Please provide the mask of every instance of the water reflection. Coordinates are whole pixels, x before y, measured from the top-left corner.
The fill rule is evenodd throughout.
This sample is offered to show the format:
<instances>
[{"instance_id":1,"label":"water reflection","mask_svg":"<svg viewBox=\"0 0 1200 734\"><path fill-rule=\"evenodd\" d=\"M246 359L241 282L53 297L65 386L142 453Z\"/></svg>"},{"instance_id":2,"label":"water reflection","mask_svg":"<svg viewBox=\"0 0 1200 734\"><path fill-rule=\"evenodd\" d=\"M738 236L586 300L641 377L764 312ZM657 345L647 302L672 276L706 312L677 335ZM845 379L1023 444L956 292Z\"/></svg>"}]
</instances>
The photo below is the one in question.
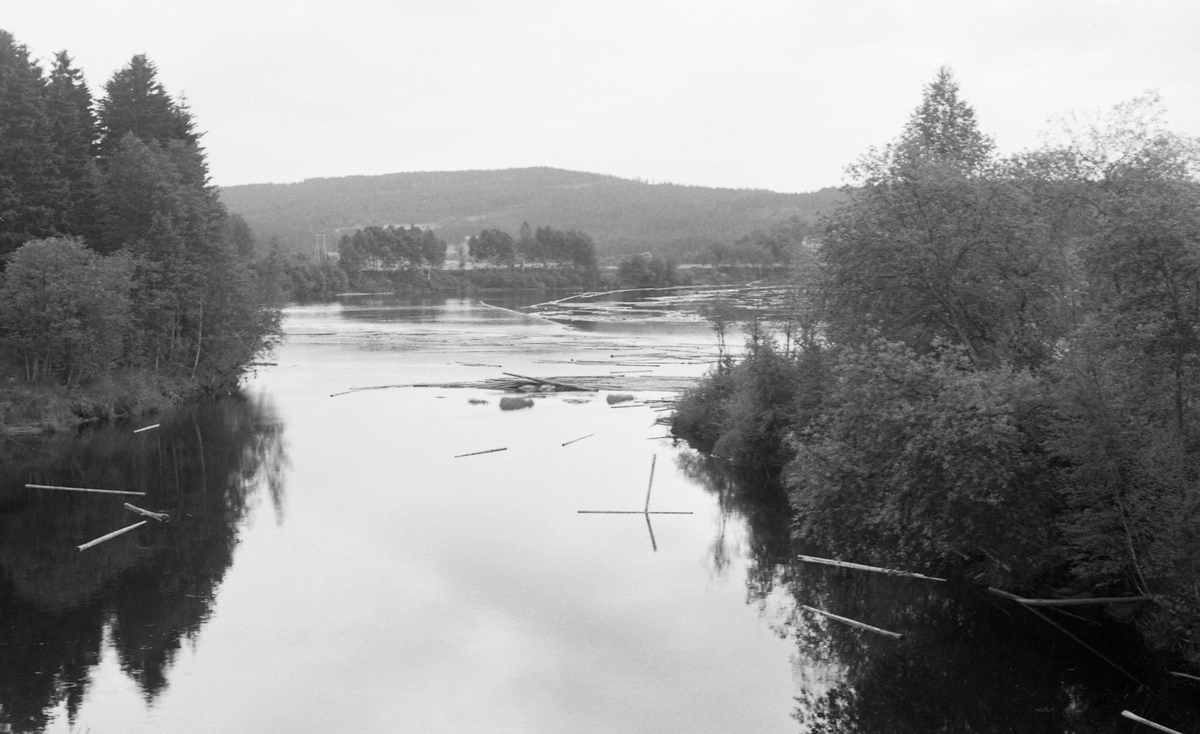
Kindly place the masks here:
<instances>
[{"instance_id":1,"label":"water reflection","mask_svg":"<svg viewBox=\"0 0 1200 734\"><path fill-rule=\"evenodd\" d=\"M725 572L734 553L726 530L739 519L747 528L747 582L750 599L761 600L770 596L777 586L786 581L787 560L791 551L789 515L786 498L776 479L757 473L749 473L723 460L695 452L689 452L678 455L677 464L682 474L699 487L716 497L721 513L721 524L710 548L710 563L718 573Z\"/></svg>"},{"instance_id":2,"label":"water reflection","mask_svg":"<svg viewBox=\"0 0 1200 734\"><path fill-rule=\"evenodd\" d=\"M280 521L284 507L282 476L286 458L282 430L269 405L261 400L229 399L182 410L155 430L133 435L127 426L42 441L8 437L0 442L0 557L0 723L11 725L13 732L39 732L49 723L54 708L64 703L72 721L88 691L91 671L107 648L115 651L123 671L134 681L147 703L153 702L167 686L169 670L184 640L193 640L210 615L216 590L231 564L237 536L260 488L264 488ZM122 507L130 498L141 507L170 514L170 523L150 522L133 532L81 552L75 546L141 519ZM142 491L146 497L74 493L24 488L25 483Z\"/></svg>"},{"instance_id":3,"label":"water reflection","mask_svg":"<svg viewBox=\"0 0 1200 734\"><path fill-rule=\"evenodd\" d=\"M1188 731L1200 718L1200 700L1194 683L1167 675L1169 663L1140 649L1133 628L1061 616L1054 620L1110 659L1111 663L1025 609L968 586L948 585L787 561L798 553L821 554L789 540L782 490L769 479L742 474L718 460L685 454L679 460L682 471L718 498L723 512L744 518L749 529L748 603L788 610L775 630L795 641L798 691L794 716L804 731L843 734L915 732L1109 732L1125 730L1120 711L1127 709L1166 726ZM859 630L803 610L801 604L904 634L901 641ZM729 555L722 526L712 547L712 565L719 569Z\"/></svg>"}]
</instances>

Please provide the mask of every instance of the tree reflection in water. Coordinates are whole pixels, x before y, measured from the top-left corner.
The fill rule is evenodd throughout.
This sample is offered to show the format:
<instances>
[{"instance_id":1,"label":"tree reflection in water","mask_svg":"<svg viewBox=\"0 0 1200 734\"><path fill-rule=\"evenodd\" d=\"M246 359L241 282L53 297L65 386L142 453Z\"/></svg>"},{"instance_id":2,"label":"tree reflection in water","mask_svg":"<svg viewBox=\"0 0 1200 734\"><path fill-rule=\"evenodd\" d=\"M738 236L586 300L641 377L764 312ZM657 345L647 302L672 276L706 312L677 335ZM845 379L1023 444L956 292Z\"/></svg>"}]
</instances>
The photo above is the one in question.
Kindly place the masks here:
<instances>
[{"instance_id":1,"label":"tree reflection in water","mask_svg":"<svg viewBox=\"0 0 1200 734\"><path fill-rule=\"evenodd\" d=\"M790 515L783 490L772 480L741 472L721 461L687 452L678 458L682 472L716 497L724 517L711 551L713 565L720 570L729 560L725 527L738 521L747 525L748 602L766 608L768 596L786 594L791 603L771 602L771 609L788 609L784 621L772 620L776 630L796 642L794 664L798 688L794 715L804 731L834 734L898 734L906 732L1075 732L1083 734L1129 730L1119 713L1125 708L1166 726L1189 732L1200 719L1200 697L1196 683L1167 675L1171 663L1145 654L1129 626L1057 616L1053 618L1122 667L1124 672L1024 609L969 585L941 584L790 561L798 554L827 555L790 537ZM799 609L800 603L905 635L898 641L852 628Z\"/></svg>"},{"instance_id":2,"label":"tree reflection in water","mask_svg":"<svg viewBox=\"0 0 1200 734\"><path fill-rule=\"evenodd\" d=\"M216 591L231 563L239 529L260 489L265 488L279 522L283 515L283 471L286 461L282 429L267 402L238 397L183 409L158 429L133 435L129 426L43 440L8 438L0 441L0 637L0 723L10 723L14 732L40 732L49 722L54 708L64 703L72 721L90 685L90 669L98 663L106 643L116 652L122 668L136 683L149 704L167 687L167 674L184 639L193 640L210 615ZM170 516L170 523L150 522L129 534L81 552L75 546L140 519L123 508L124 500ZM146 498L26 489L24 483L146 491Z\"/></svg>"}]
</instances>

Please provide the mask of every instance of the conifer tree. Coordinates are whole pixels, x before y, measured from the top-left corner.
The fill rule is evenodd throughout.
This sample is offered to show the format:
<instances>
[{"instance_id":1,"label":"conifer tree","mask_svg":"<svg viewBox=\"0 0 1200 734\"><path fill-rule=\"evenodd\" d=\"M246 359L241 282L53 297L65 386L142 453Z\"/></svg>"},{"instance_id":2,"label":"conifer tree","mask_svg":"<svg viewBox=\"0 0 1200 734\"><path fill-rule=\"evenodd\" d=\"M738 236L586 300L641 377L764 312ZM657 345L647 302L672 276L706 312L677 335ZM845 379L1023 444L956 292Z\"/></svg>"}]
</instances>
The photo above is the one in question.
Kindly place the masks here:
<instances>
[{"instance_id":1,"label":"conifer tree","mask_svg":"<svg viewBox=\"0 0 1200 734\"><path fill-rule=\"evenodd\" d=\"M62 233L81 236L94 245L98 244L100 236L100 220L98 182L99 174L95 165L98 131L91 93L86 85L81 71L72 66L72 60L64 50L56 54L46 89L46 108L58 172L66 191L64 201L56 216L57 229Z\"/></svg>"},{"instance_id":2,"label":"conifer tree","mask_svg":"<svg viewBox=\"0 0 1200 734\"><path fill-rule=\"evenodd\" d=\"M255 289L245 257L240 256L232 237L227 213L209 179L207 163L187 107L177 104L158 81L155 66L143 56L137 56L106 85L107 96L100 101L102 190L104 211L103 250L125 250L139 259L137 316L141 327L139 358L155 369L215 387L231 379L276 330L278 318Z\"/></svg>"},{"instance_id":3,"label":"conifer tree","mask_svg":"<svg viewBox=\"0 0 1200 734\"><path fill-rule=\"evenodd\" d=\"M980 132L973 108L959 97L959 88L949 67L941 67L933 81L925 87L921 105L913 112L901 135L895 151L896 162L902 165L914 165L934 163L953 166L965 172L978 172L990 159L995 147L991 138Z\"/></svg>"},{"instance_id":4,"label":"conifer tree","mask_svg":"<svg viewBox=\"0 0 1200 734\"><path fill-rule=\"evenodd\" d=\"M41 68L30 59L26 47L17 43L11 34L0 30L0 256L10 253L28 240L53 234L56 208L61 204L63 188L56 172L54 151L45 102L45 81Z\"/></svg>"},{"instance_id":5,"label":"conifer tree","mask_svg":"<svg viewBox=\"0 0 1200 734\"><path fill-rule=\"evenodd\" d=\"M859 180L847 199L825 222L822 255L826 269L821 291L831 335L838 341L857 344L876 335L906 343L922 354L941 341L963 346L976 366L1009 363L1027 366L1045 362L1060 331L1051 298L1064 273L1066 256L1052 239L1029 189L993 160L991 140L979 131L972 108L960 99L952 74L943 68L925 90L924 99L894 144L867 154L849 171Z\"/></svg>"},{"instance_id":6,"label":"conifer tree","mask_svg":"<svg viewBox=\"0 0 1200 734\"><path fill-rule=\"evenodd\" d=\"M99 120L101 131L99 154L105 159L113 153L125 135L132 134L143 141L164 144L174 141L196 144L199 136L194 132L190 112L173 101L157 78L157 67L143 55L135 55L127 66L117 72L105 86L106 93L99 106Z\"/></svg>"}]
</instances>

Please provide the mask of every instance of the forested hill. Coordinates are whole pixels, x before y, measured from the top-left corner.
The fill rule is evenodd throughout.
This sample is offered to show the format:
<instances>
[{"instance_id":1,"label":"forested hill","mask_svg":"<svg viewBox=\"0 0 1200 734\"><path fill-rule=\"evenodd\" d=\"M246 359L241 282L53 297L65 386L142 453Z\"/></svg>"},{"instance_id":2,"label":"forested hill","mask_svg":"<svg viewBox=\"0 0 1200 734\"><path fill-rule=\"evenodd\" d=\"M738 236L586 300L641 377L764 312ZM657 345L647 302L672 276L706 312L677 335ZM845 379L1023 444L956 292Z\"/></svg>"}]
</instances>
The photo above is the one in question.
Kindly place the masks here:
<instances>
[{"instance_id":1,"label":"forested hill","mask_svg":"<svg viewBox=\"0 0 1200 734\"><path fill-rule=\"evenodd\" d=\"M580 230L594 236L600 255L666 249L685 254L713 243L727 243L794 215L811 220L841 194L835 189L798 194L647 183L602 175L547 168L527 168L489 171L420 172L314 179L292 184L257 184L222 188L221 197L231 212L244 216L262 244L277 236L285 250L311 252L319 234L325 234L329 249L335 249L339 232L356 226L387 225L432 227L451 246L484 229L497 228L516 234L522 224Z\"/></svg>"}]
</instances>

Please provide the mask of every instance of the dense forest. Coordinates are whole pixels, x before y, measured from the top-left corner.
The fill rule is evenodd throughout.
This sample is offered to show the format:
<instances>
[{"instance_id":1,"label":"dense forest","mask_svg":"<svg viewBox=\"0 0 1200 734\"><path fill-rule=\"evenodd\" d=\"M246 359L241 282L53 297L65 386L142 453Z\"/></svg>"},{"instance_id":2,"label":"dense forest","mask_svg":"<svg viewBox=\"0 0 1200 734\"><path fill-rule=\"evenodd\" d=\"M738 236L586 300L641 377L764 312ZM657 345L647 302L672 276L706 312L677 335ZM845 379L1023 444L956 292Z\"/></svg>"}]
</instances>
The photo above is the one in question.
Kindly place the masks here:
<instances>
[{"instance_id":1,"label":"dense forest","mask_svg":"<svg viewBox=\"0 0 1200 734\"><path fill-rule=\"evenodd\" d=\"M313 252L321 235L329 247L348 231L367 225L431 228L451 247L488 228L517 233L523 222L590 233L601 258L660 249L688 262L706 259L711 246L725 247L755 230L767 230L778 221L796 216L810 221L842 195L835 188L807 194L785 194L766 191L722 189L634 181L608 176L546 168L528 168L493 171L420 172L310 180L291 184L258 184L222 188L220 197L231 211L243 216L265 243L276 237L286 252Z\"/></svg>"},{"instance_id":2,"label":"dense forest","mask_svg":"<svg viewBox=\"0 0 1200 734\"><path fill-rule=\"evenodd\" d=\"M45 420L51 402L65 420L108 417L179 399L190 392L223 390L235 385L248 363L278 335L279 314L250 264L252 238L244 221L228 214L209 178L205 157L190 109L173 99L159 82L154 64L140 54L112 76L97 101L66 52L58 53L48 74L10 34L0 31L0 342L0 425Z\"/></svg>"},{"instance_id":3,"label":"dense forest","mask_svg":"<svg viewBox=\"0 0 1200 734\"><path fill-rule=\"evenodd\" d=\"M1145 95L1094 118L1065 123L1056 143L1004 158L979 127L950 72L942 69L894 143L869 151L850 168L855 183L818 224L817 266L796 288L795 306L749 325L745 357L728 358L680 404L674 431L726 459L782 477L796 538L844 560L946 575L1023 594L1062 597L1127 596L1146 600L1110 609L1135 620L1148 639L1200 665L1200 316L1200 145L1165 128L1158 98Z\"/></svg>"}]
</instances>

